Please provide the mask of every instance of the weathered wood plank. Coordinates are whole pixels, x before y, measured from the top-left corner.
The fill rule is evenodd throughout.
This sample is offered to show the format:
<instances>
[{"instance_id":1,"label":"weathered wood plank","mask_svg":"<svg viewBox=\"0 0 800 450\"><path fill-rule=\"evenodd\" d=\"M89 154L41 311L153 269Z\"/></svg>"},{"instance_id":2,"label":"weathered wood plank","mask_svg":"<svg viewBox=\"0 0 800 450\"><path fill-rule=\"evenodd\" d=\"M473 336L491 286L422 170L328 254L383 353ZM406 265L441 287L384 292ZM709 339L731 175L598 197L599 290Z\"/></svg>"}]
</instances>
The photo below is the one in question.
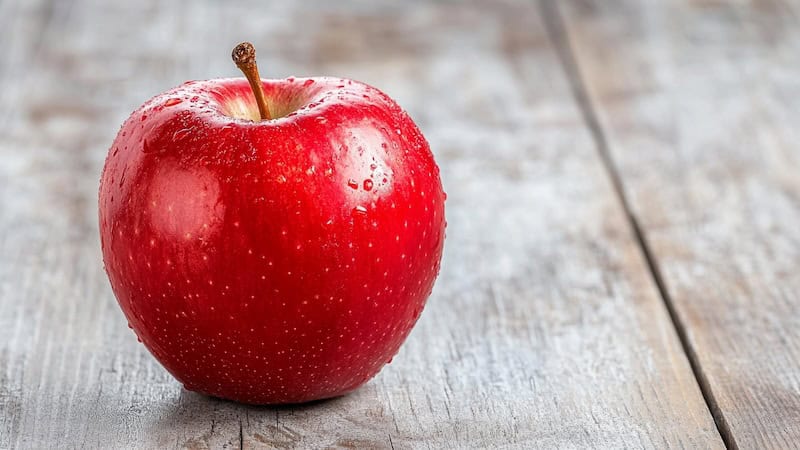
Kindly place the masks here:
<instances>
[{"instance_id":1,"label":"weathered wood plank","mask_svg":"<svg viewBox=\"0 0 800 450\"><path fill-rule=\"evenodd\" d=\"M658 266L667 291L704 378L722 428L730 444L745 448L789 448L800 444L800 196L800 128L800 26L795 5L788 2L590 2L570 1L563 7L570 39L628 198Z\"/></svg>"},{"instance_id":2,"label":"weathered wood plank","mask_svg":"<svg viewBox=\"0 0 800 450\"><path fill-rule=\"evenodd\" d=\"M13 12L0 20L17 28L22 39L3 37L10 50L1 54L7 102L0 104L0 278L0 447L249 447L650 447L721 447L721 442L669 320L570 91L535 4L527 1L477 2L400 5L353 2L192 2L93 2L89 0L29 2L7 0L0 6ZM247 38L258 44L263 73L280 76L322 73L357 78L381 87L407 107L430 140L443 171L450 223L442 274L425 313L400 354L376 379L350 396L311 405L279 408L246 407L186 392L159 367L127 329L101 268L96 223L97 180L106 150L123 118L148 96L184 80L237 74L227 57L236 41Z\"/></svg>"}]
</instances>

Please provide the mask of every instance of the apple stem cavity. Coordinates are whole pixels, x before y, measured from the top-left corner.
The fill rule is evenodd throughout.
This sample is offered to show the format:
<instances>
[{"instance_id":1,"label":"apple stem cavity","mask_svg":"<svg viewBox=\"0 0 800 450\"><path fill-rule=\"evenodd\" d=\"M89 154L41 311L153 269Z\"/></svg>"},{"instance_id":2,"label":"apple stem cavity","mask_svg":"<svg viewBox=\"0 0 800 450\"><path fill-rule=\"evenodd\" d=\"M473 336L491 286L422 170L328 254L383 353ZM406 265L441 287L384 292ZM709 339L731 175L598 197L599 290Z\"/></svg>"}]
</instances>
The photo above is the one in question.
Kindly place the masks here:
<instances>
[{"instance_id":1,"label":"apple stem cavity","mask_svg":"<svg viewBox=\"0 0 800 450\"><path fill-rule=\"evenodd\" d=\"M242 42L235 47L232 52L232 58L237 67L243 72L249 83L255 97L261 120L268 120L272 118L268 104L264 94L263 88L258 69L256 59L256 52L254 46L248 42Z\"/></svg>"}]
</instances>

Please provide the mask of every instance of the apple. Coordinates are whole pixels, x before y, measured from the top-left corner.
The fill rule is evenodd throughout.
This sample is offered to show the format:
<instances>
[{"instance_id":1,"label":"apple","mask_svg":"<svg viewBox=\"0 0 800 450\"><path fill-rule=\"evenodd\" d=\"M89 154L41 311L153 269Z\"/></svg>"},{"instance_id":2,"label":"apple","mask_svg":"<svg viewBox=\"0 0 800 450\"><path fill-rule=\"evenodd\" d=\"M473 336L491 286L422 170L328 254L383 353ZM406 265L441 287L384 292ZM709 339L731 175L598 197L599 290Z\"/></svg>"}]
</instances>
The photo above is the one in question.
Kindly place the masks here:
<instances>
[{"instance_id":1,"label":"apple","mask_svg":"<svg viewBox=\"0 0 800 450\"><path fill-rule=\"evenodd\" d=\"M445 233L444 195L436 163L424 137L405 111L379 89L354 81L330 77L265 80L258 78L253 47L241 43L233 57L248 78L191 81L148 100L125 121L109 151L102 174L99 195L99 222L103 261L114 293L131 327L150 352L188 390L245 403L258 404L297 403L342 395L359 387L391 361L419 317L438 275Z\"/></svg>"}]
</instances>

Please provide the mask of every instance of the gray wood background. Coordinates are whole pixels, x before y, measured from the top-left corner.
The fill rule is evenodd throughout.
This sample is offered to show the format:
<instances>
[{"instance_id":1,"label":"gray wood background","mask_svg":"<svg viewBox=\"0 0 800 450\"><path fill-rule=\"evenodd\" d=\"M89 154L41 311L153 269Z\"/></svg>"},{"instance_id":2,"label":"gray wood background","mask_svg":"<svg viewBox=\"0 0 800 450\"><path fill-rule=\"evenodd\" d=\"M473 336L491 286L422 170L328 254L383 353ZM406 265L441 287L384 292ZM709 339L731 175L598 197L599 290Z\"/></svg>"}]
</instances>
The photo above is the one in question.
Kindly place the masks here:
<instances>
[{"instance_id":1,"label":"gray wood background","mask_svg":"<svg viewBox=\"0 0 800 450\"><path fill-rule=\"evenodd\" d=\"M566 1L330 2L198 1L0 0L0 448L791 448L800 442L800 132L800 17L797 4L781 1ZM337 75L376 84L406 107L428 138L443 172L449 225L441 276L419 323L398 356L377 377L352 395L308 405L276 408L243 406L184 391L136 341L115 301L102 268L97 234L96 195L103 159L121 121L148 97L186 80L238 75L228 55L241 39L256 43L263 76Z\"/></svg>"}]
</instances>

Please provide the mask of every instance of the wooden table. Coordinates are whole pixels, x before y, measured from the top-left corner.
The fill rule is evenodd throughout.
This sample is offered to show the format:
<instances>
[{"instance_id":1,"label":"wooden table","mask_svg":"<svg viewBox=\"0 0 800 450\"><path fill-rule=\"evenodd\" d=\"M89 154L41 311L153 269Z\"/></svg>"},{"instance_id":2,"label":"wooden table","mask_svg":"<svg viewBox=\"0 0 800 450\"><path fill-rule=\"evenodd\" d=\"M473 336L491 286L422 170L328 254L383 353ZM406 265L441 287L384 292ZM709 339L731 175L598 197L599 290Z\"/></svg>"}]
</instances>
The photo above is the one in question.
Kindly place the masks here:
<instances>
[{"instance_id":1,"label":"wooden table","mask_svg":"<svg viewBox=\"0 0 800 450\"><path fill-rule=\"evenodd\" d=\"M4 0L0 2L0 438L0 448L88 447L93 448L427 447L618 448L788 448L800 445L800 14L797 4L779 0L640 2L533 1L283 2ZM245 38L257 44L264 76L325 74L356 78L380 87L405 106L427 136L442 169L449 224L442 273L424 314L397 358L380 375L352 395L303 407L248 407L185 392L136 341L114 299L100 261L95 193L106 152L123 118L147 98L187 79L238 75L228 56L233 44Z\"/></svg>"}]
</instances>

